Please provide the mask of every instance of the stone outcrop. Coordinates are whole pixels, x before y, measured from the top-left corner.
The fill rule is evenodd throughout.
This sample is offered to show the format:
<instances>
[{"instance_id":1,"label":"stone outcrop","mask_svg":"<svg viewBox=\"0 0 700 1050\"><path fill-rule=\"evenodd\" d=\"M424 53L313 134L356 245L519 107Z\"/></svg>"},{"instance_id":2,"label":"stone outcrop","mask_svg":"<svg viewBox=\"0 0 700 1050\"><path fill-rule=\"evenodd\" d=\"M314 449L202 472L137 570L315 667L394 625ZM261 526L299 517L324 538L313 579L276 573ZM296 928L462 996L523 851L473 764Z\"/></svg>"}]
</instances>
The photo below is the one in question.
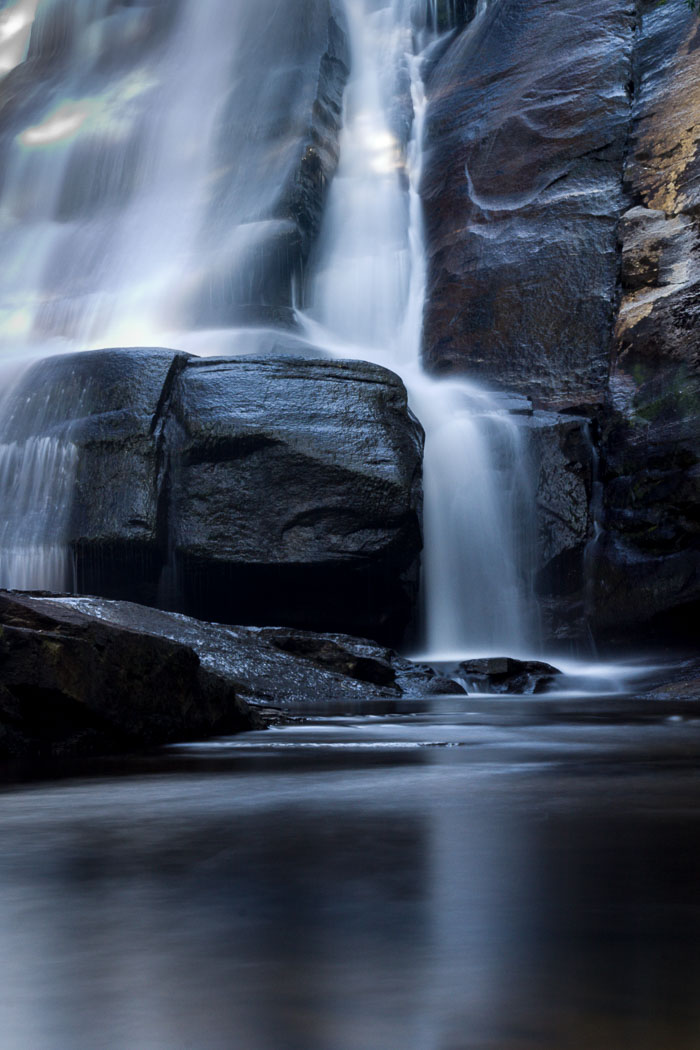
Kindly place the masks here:
<instances>
[{"instance_id":1,"label":"stone outcrop","mask_svg":"<svg viewBox=\"0 0 700 1050\"><path fill-rule=\"evenodd\" d=\"M590 0L584 13L578 0L501 0L492 3L458 36L435 67L428 83L427 152L422 190L426 211L428 254L425 357L429 369L464 373L498 387L525 392L539 404L558 405L601 402L605 393L618 266L616 227L623 203L620 175L628 131L634 9L630 0Z\"/></svg>"},{"instance_id":2,"label":"stone outcrop","mask_svg":"<svg viewBox=\"0 0 700 1050\"><path fill-rule=\"evenodd\" d=\"M31 436L52 435L77 447L73 504L63 541L74 553L78 592L137 600L223 621L343 631L397 642L411 615L417 587L420 532L422 431L407 409L405 388L394 374L373 364L290 357L199 359L162 348L104 350L52 359L28 369L15 391L4 440L20 442Z\"/></svg>"},{"instance_id":3,"label":"stone outcrop","mask_svg":"<svg viewBox=\"0 0 700 1050\"><path fill-rule=\"evenodd\" d=\"M461 689L456 683L448 683L429 667L408 662L391 650L346 635L321 635L281 628L226 627L130 603L94 598L0 592L0 757L98 753L137 749L169 742L264 727L272 715L270 707L332 701L361 702L373 697L388 699Z\"/></svg>"},{"instance_id":4,"label":"stone outcrop","mask_svg":"<svg viewBox=\"0 0 700 1050\"><path fill-rule=\"evenodd\" d=\"M700 595L698 532L700 425L698 224L700 144L700 27L696 14L679 2L595 0L584 11L571 0L500 0L491 4L435 58L428 84L427 155L422 193L426 204L429 265L425 353L428 368L462 373L527 395L537 407L574 411L575 417L534 415L531 421L533 457L538 474L540 568L537 585L547 633L566 638L579 631L586 615L600 643L659 637L689 638Z\"/></svg>"},{"instance_id":5,"label":"stone outcrop","mask_svg":"<svg viewBox=\"0 0 700 1050\"><path fill-rule=\"evenodd\" d=\"M522 421L526 427L536 483L535 497L537 522L537 565L534 590L540 613L543 636L548 640L580 640L587 635L588 596L587 575L590 549L596 528L594 494L599 488L597 476L597 456L591 434L591 427L587 419L560 413L537 411Z\"/></svg>"},{"instance_id":6,"label":"stone outcrop","mask_svg":"<svg viewBox=\"0 0 700 1050\"><path fill-rule=\"evenodd\" d=\"M602 442L602 474L605 484L604 533L596 550L594 624L600 638L614 640L646 625L650 634L694 641L700 592L700 263L698 255L700 236L700 29L696 16L677 3L659 7L644 3L636 63L632 135L624 173L630 205L618 228L622 255L622 295L616 324L611 381L612 406Z\"/></svg>"},{"instance_id":7,"label":"stone outcrop","mask_svg":"<svg viewBox=\"0 0 700 1050\"><path fill-rule=\"evenodd\" d=\"M542 661L524 661L506 657L491 657L466 661L459 664L456 671L459 678L466 682L470 692L483 692L493 694L511 694L530 695L546 693L555 683L562 673L555 667Z\"/></svg>"},{"instance_id":8,"label":"stone outcrop","mask_svg":"<svg viewBox=\"0 0 700 1050\"><path fill-rule=\"evenodd\" d=\"M231 733L265 724L259 715L238 697L229 679L205 667L191 646L177 640L135 630L133 624L114 625L73 607L1 592L0 597L0 756L45 756L55 754L85 754L134 749L219 733Z\"/></svg>"}]
</instances>

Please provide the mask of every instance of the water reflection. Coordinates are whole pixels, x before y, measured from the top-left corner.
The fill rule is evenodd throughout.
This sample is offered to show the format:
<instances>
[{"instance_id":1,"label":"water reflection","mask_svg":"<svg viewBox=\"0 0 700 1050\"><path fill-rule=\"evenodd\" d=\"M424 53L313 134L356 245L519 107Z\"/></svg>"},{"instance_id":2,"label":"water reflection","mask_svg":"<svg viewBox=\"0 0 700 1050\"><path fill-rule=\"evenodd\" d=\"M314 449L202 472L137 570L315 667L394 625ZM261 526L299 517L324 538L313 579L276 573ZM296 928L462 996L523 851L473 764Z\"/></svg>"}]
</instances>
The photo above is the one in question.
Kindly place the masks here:
<instances>
[{"instance_id":1,"label":"water reflection","mask_svg":"<svg viewBox=\"0 0 700 1050\"><path fill-rule=\"evenodd\" d=\"M700 865L698 775L689 757L698 750L698 723L539 725L462 726L463 746L392 749L400 730L380 717L365 726L374 748L335 749L353 727L324 717L317 725L297 726L261 734L207 749L178 749L84 778L6 787L0 820L0 927L5 963L0 1002L3 1050L245 1048L249 1050L360 1050L398 1046L414 1050L588 1050L592 1047L691 1050L700 1038L700 912L696 891Z\"/></svg>"}]
</instances>

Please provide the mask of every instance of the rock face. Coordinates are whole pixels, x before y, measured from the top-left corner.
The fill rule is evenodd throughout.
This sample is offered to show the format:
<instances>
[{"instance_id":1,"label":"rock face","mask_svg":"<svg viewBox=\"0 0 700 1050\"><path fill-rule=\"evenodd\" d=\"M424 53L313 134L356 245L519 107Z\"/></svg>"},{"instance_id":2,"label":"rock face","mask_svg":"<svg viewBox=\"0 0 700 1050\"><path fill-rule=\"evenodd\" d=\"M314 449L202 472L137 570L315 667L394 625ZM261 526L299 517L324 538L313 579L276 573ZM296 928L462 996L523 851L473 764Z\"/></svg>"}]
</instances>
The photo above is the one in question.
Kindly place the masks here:
<instances>
[{"instance_id":1,"label":"rock face","mask_svg":"<svg viewBox=\"0 0 700 1050\"><path fill-rule=\"evenodd\" d=\"M540 611L542 633L546 640L581 640L587 633L588 595L587 577L590 546L593 540L596 524L593 518L598 509L594 502L594 491L598 490L597 457L588 420L566 414L538 411L522 421L527 428L536 481L537 545L537 570L534 589Z\"/></svg>"},{"instance_id":2,"label":"rock face","mask_svg":"<svg viewBox=\"0 0 700 1050\"><path fill-rule=\"evenodd\" d=\"M630 0L590 0L583 16L578 0L503 0L493 3L460 34L436 66L428 83L427 153L422 191L427 215L428 277L424 355L429 369L465 373L495 386L525 392L540 404L554 405L601 401L605 393L618 266L615 231L623 203L620 175L628 130L634 9Z\"/></svg>"},{"instance_id":3,"label":"rock face","mask_svg":"<svg viewBox=\"0 0 700 1050\"><path fill-rule=\"evenodd\" d=\"M613 640L645 625L651 633L695 640L700 586L700 353L700 263L698 259L700 177L700 27L696 16L675 6L645 5L635 65L634 120L624 179L631 206L622 218L619 233L622 255L622 295L616 324L611 384L612 404L602 444L602 468L605 485L605 533L596 551L594 621L599 636Z\"/></svg>"},{"instance_id":4,"label":"rock face","mask_svg":"<svg viewBox=\"0 0 700 1050\"><path fill-rule=\"evenodd\" d=\"M58 606L45 601L0 593L0 756L46 755L126 750L217 733L230 733L263 725L261 718L241 700L227 678L207 669L190 646L175 640L135 631L131 625L115 626L67 605Z\"/></svg>"},{"instance_id":5,"label":"rock face","mask_svg":"<svg viewBox=\"0 0 700 1050\"><path fill-rule=\"evenodd\" d=\"M397 376L373 364L288 357L199 359L167 349L104 350L50 359L27 371L15 392L6 441L51 433L77 448L73 505L64 540L74 554L78 592L133 599L223 621L340 630L390 641L398 641L410 617L417 587L420 534L422 431L407 409L405 390Z\"/></svg>"},{"instance_id":6,"label":"rock face","mask_svg":"<svg viewBox=\"0 0 700 1050\"><path fill-rule=\"evenodd\" d=\"M0 592L0 756L94 753L140 748L177 740L198 738L264 726L269 716L263 707L319 701L365 701L368 697L387 698L426 694L433 685L446 692L445 682L430 668L413 664L387 649L345 635L320 635L286 629L227 627L129 603L102 599Z\"/></svg>"},{"instance_id":7,"label":"rock face","mask_svg":"<svg viewBox=\"0 0 700 1050\"><path fill-rule=\"evenodd\" d=\"M548 633L570 638L586 617L600 643L692 635L700 592L698 541L700 402L697 336L700 306L700 265L698 261L700 24L683 3L654 4L648 0L593 0L584 11L571 0L502 0L493 2L436 57L428 84L427 155L422 193L426 204L429 267L425 355L431 369L458 372L528 395L536 406L576 412L574 417L531 418L532 448L537 470L541 565L537 585Z\"/></svg>"}]
</instances>

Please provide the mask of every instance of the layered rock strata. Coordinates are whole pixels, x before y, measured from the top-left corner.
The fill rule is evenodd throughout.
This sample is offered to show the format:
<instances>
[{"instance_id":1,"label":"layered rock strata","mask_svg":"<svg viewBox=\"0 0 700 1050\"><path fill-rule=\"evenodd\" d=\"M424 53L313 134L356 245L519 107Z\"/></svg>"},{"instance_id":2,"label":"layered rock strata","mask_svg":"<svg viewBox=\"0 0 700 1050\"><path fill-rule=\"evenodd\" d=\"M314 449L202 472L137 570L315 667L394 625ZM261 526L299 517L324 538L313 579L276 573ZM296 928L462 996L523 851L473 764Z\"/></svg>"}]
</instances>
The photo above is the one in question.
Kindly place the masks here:
<instances>
[{"instance_id":1,"label":"layered rock strata","mask_svg":"<svg viewBox=\"0 0 700 1050\"><path fill-rule=\"evenodd\" d=\"M700 598L700 259L700 27L696 16L674 3L662 7L645 3L637 51L632 132L624 172L629 205L619 226L622 295L615 326L611 381L612 404L602 446L602 467L605 486L605 532L596 550L594 622L600 637L622 637L641 623L654 634L682 641L697 640L697 611Z\"/></svg>"},{"instance_id":2,"label":"layered rock strata","mask_svg":"<svg viewBox=\"0 0 700 1050\"><path fill-rule=\"evenodd\" d=\"M700 25L686 4L596 0L583 10L571 0L494 0L436 59L428 82L427 155L423 191L427 213L428 265L425 352L428 368L458 372L525 394L538 406L588 416L597 452L563 422L533 428L533 458L539 469L540 565L538 588L552 633L563 635L584 610L599 642L691 637L700 591L698 541L700 440L698 358L698 166L700 154Z\"/></svg>"}]
</instances>

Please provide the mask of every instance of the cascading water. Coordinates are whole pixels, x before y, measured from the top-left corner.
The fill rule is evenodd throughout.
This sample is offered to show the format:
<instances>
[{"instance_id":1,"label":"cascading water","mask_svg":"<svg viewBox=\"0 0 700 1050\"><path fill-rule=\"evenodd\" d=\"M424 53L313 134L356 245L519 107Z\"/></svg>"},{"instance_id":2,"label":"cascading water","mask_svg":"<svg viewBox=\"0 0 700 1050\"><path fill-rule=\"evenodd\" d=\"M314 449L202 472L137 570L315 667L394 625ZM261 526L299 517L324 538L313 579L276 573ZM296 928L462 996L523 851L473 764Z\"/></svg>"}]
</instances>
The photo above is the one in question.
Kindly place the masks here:
<instances>
[{"instance_id":1,"label":"cascading water","mask_svg":"<svg viewBox=\"0 0 700 1050\"><path fill-rule=\"evenodd\" d=\"M276 0L231 4L229 0L188 0L152 7L43 0L38 7L29 53L39 62L59 51L60 70L45 81L47 95L3 129L10 156L0 200L5 274L0 290L0 343L6 351L53 351L149 341L207 353L235 352L242 322L249 351L255 322L230 310L230 302L254 299L257 261L273 242L282 254L289 249L274 203L299 121L292 103L299 85L300 37L287 32ZM336 355L374 360L400 373L409 389L411 404L426 428L423 626L418 646L434 656L526 650L536 635L526 596L526 550L531 529L527 461L518 426L496 398L464 381L433 380L420 369L420 351L425 269L419 192L424 99L420 53L460 5L428 0L421 15L412 0L345 0L352 55L339 169L332 185L319 244L306 283L307 306L296 319L310 341ZM60 543L75 463L69 437L62 433L40 442L15 437L5 426L0 436L0 493L5 509L0 535L0 584L61 589L70 585L70 559ZM289 65L261 79L265 40L275 33ZM25 32L36 5L20 0L12 7ZM280 112L284 107L290 135L279 138Z\"/></svg>"},{"instance_id":2,"label":"cascading water","mask_svg":"<svg viewBox=\"0 0 700 1050\"><path fill-rule=\"evenodd\" d=\"M421 147L425 102L420 73L420 55L415 53L411 3L398 1L379 10L361 0L347 0L353 67L346 94L346 110L339 169L333 184L311 284L305 324L311 340L336 354L373 360L399 373L408 388L411 405L425 427L423 623L418 645L431 656L448 658L468 651L520 653L533 644L537 629L527 599L527 559L533 527L526 452L517 422L499 406L499 399L465 381L432 379L421 370L420 352L425 273L420 197ZM400 78L407 71L410 79L413 120L409 142L401 140Z\"/></svg>"},{"instance_id":3,"label":"cascading water","mask_svg":"<svg viewBox=\"0 0 700 1050\"><path fill-rule=\"evenodd\" d=\"M0 551L0 588L74 590L73 563L63 538L71 509L73 484L77 465L77 449L71 441L69 427L51 427L52 406L45 399L32 399L22 387L27 368L4 369L3 375L9 388L0 401Z\"/></svg>"}]
</instances>

